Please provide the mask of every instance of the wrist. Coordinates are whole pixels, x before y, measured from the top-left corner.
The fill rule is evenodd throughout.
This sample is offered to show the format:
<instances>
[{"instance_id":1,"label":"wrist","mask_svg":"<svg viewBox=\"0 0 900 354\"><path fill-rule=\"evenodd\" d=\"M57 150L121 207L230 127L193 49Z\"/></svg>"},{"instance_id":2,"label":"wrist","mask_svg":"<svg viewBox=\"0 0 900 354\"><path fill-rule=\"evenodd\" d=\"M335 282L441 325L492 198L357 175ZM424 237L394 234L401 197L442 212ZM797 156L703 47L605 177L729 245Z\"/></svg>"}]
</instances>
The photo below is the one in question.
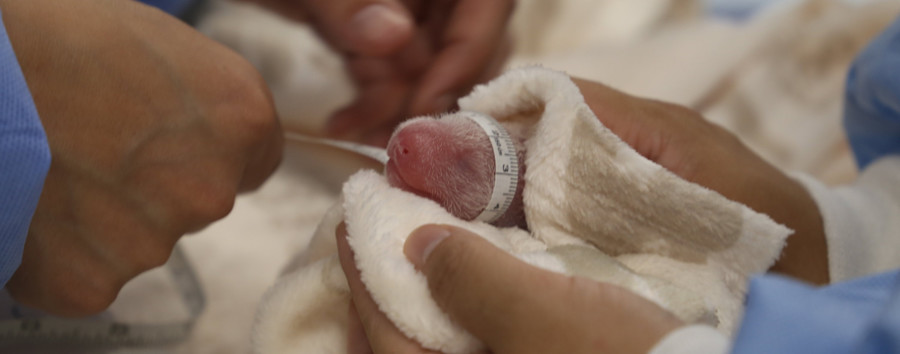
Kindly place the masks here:
<instances>
[{"instance_id":1,"label":"wrist","mask_svg":"<svg viewBox=\"0 0 900 354\"><path fill-rule=\"evenodd\" d=\"M789 236L779 258L770 270L776 272L791 276L810 283L820 285L828 284L830 280L826 243L823 220L817 205L808 191L797 181L779 172L780 180L776 191L779 195L770 201L771 217L776 221L781 223L795 231Z\"/></svg>"}]
</instances>

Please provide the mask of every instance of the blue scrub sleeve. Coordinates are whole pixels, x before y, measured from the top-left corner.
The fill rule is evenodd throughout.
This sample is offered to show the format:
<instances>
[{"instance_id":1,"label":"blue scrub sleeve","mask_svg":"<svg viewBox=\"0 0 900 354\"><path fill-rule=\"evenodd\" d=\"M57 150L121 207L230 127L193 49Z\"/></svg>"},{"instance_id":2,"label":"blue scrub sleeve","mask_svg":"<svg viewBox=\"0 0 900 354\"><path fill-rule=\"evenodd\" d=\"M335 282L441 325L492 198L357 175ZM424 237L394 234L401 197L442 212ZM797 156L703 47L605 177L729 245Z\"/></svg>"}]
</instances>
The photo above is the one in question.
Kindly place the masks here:
<instances>
[{"instance_id":1,"label":"blue scrub sleeve","mask_svg":"<svg viewBox=\"0 0 900 354\"><path fill-rule=\"evenodd\" d=\"M864 168L880 156L900 154L900 20L897 20L882 34L869 44L853 63L848 74L845 96L844 128L860 169Z\"/></svg>"},{"instance_id":2,"label":"blue scrub sleeve","mask_svg":"<svg viewBox=\"0 0 900 354\"><path fill-rule=\"evenodd\" d=\"M5 285L20 264L27 232L41 192L46 174L50 164L50 153L47 141L32 98L1 19L0 20L0 93L0 162L0 284Z\"/></svg>"},{"instance_id":3,"label":"blue scrub sleeve","mask_svg":"<svg viewBox=\"0 0 900 354\"><path fill-rule=\"evenodd\" d=\"M900 269L894 271L820 288L815 288L783 277L768 275L753 279L748 292L744 318L732 349L734 353L900 353ZM848 75L844 123L850 143L861 169L880 157L888 155L900 154L900 18L863 51L855 61Z\"/></svg>"},{"instance_id":4,"label":"blue scrub sleeve","mask_svg":"<svg viewBox=\"0 0 900 354\"><path fill-rule=\"evenodd\" d=\"M766 353L897 353L896 348L900 334L900 270L885 273L819 288L814 287L783 277L772 275L755 278L751 283L744 317L732 350L735 354Z\"/></svg>"},{"instance_id":5,"label":"blue scrub sleeve","mask_svg":"<svg viewBox=\"0 0 900 354\"><path fill-rule=\"evenodd\" d=\"M900 296L897 296L899 290L895 289L893 298L882 314L877 318L867 331L867 335L856 352L866 354L883 353L900 353Z\"/></svg>"}]
</instances>

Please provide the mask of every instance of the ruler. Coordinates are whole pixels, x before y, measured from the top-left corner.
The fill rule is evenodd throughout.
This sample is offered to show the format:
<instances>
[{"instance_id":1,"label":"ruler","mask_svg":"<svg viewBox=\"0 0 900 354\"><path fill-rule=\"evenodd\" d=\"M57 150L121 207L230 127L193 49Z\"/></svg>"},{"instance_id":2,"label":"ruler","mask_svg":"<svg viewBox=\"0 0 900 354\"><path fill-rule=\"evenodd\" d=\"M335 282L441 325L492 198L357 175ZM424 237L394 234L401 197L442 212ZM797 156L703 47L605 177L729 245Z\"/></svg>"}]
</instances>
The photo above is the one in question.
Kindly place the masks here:
<instances>
[{"instance_id":1,"label":"ruler","mask_svg":"<svg viewBox=\"0 0 900 354\"><path fill-rule=\"evenodd\" d=\"M519 165L517 151L513 140L505 128L494 119L486 115L475 112L462 111L458 113L464 115L480 126L486 133L490 141L494 157L495 168L492 194L488 203L476 219L489 223L495 221L506 212L514 199L519 177Z\"/></svg>"},{"instance_id":2,"label":"ruler","mask_svg":"<svg viewBox=\"0 0 900 354\"><path fill-rule=\"evenodd\" d=\"M180 246L176 246L166 266L189 313L188 319L173 323L149 324L127 323L97 319L72 319L52 317L4 320L0 321L0 349L13 347L23 349L35 347L45 348L49 346L64 348L69 347L74 351L89 348L105 349L126 348L155 347L175 344L184 340L189 336L195 322L205 307L206 300L196 274L190 265L184 252Z\"/></svg>"}]
</instances>

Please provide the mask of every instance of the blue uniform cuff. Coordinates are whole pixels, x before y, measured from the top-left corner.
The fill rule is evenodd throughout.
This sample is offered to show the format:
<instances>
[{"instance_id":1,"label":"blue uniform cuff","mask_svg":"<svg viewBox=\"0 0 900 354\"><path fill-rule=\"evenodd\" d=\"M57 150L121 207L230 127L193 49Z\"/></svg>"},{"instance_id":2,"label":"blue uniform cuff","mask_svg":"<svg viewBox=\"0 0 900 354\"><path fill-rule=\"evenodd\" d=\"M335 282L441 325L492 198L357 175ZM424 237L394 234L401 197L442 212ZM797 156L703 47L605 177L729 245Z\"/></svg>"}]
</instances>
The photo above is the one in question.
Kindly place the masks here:
<instances>
[{"instance_id":1,"label":"blue uniform cuff","mask_svg":"<svg viewBox=\"0 0 900 354\"><path fill-rule=\"evenodd\" d=\"M733 347L733 353L850 353L865 345L871 345L872 330L878 328L886 331L890 335L885 337L896 339L900 333L900 327L885 327L881 315L900 305L900 293L897 288L900 271L895 271L818 288L783 277L770 275L756 278L751 282L744 318Z\"/></svg>"},{"instance_id":2,"label":"blue uniform cuff","mask_svg":"<svg viewBox=\"0 0 900 354\"><path fill-rule=\"evenodd\" d=\"M50 163L50 153L46 137L28 87L6 32L5 26L0 18L0 100L0 283L5 285L20 264L28 229L39 198Z\"/></svg>"},{"instance_id":3,"label":"blue uniform cuff","mask_svg":"<svg viewBox=\"0 0 900 354\"><path fill-rule=\"evenodd\" d=\"M870 43L854 62L848 74L845 96L844 127L858 164L861 170L881 156L900 154L900 99L900 18L882 34Z\"/></svg>"}]
</instances>

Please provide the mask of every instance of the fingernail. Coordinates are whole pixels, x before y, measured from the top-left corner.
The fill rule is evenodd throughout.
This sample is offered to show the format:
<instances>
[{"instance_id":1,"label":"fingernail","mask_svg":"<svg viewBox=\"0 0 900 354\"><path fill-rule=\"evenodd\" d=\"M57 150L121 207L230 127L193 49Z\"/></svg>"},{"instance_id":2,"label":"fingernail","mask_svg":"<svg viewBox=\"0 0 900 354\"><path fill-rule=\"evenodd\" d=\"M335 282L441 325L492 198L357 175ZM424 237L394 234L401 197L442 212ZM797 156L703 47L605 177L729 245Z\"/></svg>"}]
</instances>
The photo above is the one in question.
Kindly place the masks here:
<instances>
[{"instance_id":1,"label":"fingernail","mask_svg":"<svg viewBox=\"0 0 900 354\"><path fill-rule=\"evenodd\" d=\"M391 41L396 36L402 33L412 26L410 20L402 13L392 8L382 4L373 4L365 7L354 15L351 21L352 28L362 39L368 43L380 43L383 41Z\"/></svg>"},{"instance_id":2,"label":"fingernail","mask_svg":"<svg viewBox=\"0 0 900 354\"><path fill-rule=\"evenodd\" d=\"M446 226L436 225L424 225L413 231L410 235L405 243L404 252L407 257L417 268L423 266L425 262L434 249L445 239L451 235L450 231Z\"/></svg>"}]
</instances>

